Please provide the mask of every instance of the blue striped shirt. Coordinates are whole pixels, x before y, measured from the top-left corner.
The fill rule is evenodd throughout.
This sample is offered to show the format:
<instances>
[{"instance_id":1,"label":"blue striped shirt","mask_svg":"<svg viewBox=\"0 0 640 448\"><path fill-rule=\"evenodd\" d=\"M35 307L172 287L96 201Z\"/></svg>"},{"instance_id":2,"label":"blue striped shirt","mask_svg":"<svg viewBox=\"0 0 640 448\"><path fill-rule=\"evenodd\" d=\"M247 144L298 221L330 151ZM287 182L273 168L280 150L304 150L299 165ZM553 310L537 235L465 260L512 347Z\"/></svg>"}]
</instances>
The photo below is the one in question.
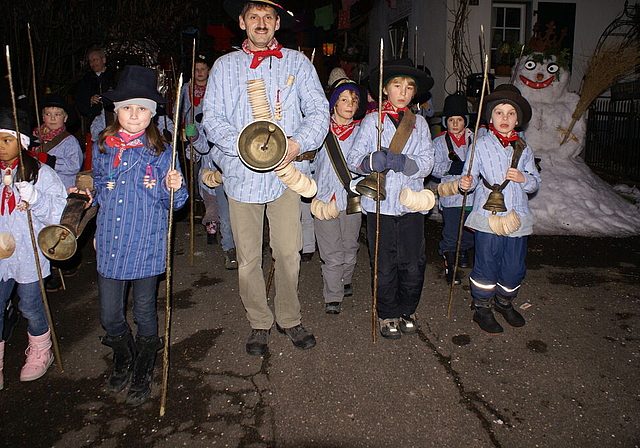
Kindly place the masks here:
<instances>
[{"instance_id":1,"label":"blue striped shirt","mask_svg":"<svg viewBox=\"0 0 640 448\"><path fill-rule=\"evenodd\" d=\"M264 79L268 101L273 116L278 95L282 106L282 120L276 122L282 127L286 134L299 144L301 153L317 149L321 146L329 128L329 107L314 66L304 54L290 49L282 49L283 58L268 57L255 69L249 69L253 56L240 51L233 52L217 59L210 73L204 100L204 126L208 139L215 144L212 157L222 170L225 190L229 197L245 203L264 203L272 201L281 196L286 188L273 172L257 172L248 168L238 157L237 138L244 126L253 121L246 81ZM294 164L302 173L309 174L309 161ZM291 86L286 84L292 75L293 79Z\"/></svg>"},{"instance_id":2,"label":"blue striped shirt","mask_svg":"<svg viewBox=\"0 0 640 448\"><path fill-rule=\"evenodd\" d=\"M436 178L440 178L442 183L459 179L461 175L450 175L448 172L452 162L449 158L449 151L445 139L446 133L439 136L434 139L435 159L433 170L431 174ZM467 127L465 130L465 137L466 143L460 147L456 146L455 142L451 142L454 151L463 163L466 159L467 155L471 148L473 136L473 133ZM461 207L462 203L462 195L458 194L439 198L439 208L450 207ZM471 206L473 203L473 193L467 194L466 206Z\"/></svg>"},{"instance_id":3,"label":"blue striped shirt","mask_svg":"<svg viewBox=\"0 0 640 448\"><path fill-rule=\"evenodd\" d=\"M418 170L415 174L408 176L401 172L389 171L386 175L386 199L380 202L380 213L385 215L400 216L416 212L399 203L399 195L406 186L417 192L423 190L424 178L430 174L434 163L434 150L429 127L422 115L416 115L415 126L401 153L416 162ZM346 156L348 165L352 171L360 172L360 165L363 159L376 149L378 134L378 113L370 113L363 120L351 150ZM388 148L396 130L391 120L385 117L381 139L381 146ZM370 198L362 196L361 201L361 207L366 212L376 213L376 202ZM429 212L419 212L425 214Z\"/></svg>"},{"instance_id":4,"label":"blue striped shirt","mask_svg":"<svg viewBox=\"0 0 640 448\"><path fill-rule=\"evenodd\" d=\"M76 175L81 169L83 162L83 154L77 139L72 134L64 139L57 145L47 152L49 154L56 157L55 166L55 170L58 175L67 189L76 185Z\"/></svg>"},{"instance_id":5,"label":"blue striped shirt","mask_svg":"<svg viewBox=\"0 0 640 448\"><path fill-rule=\"evenodd\" d=\"M97 142L93 148L93 162L95 194L95 203L100 206L97 218L96 238L97 270L104 277L122 280L138 279L160 274L165 271L166 243L168 224L168 211L170 203L170 193L165 184L165 178L171 163L171 149L169 145L159 156L155 156L146 148L128 148L122 154L122 162L114 169L113 162L117 150L106 146L107 154L100 153ZM184 181L182 187L174 193L174 209L179 209L185 204L188 195ZM149 189L144 185L145 175L150 172L155 181L155 186ZM112 189L107 188L108 182L114 182ZM146 134L139 138L146 144Z\"/></svg>"},{"instance_id":6,"label":"blue striped shirt","mask_svg":"<svg viewBox=\"0 0 640 448\"><path fill-rule=\"evenodd\" d=\"M0 260L0 279L4 281L12 279L19 283L31 283L39 280L36 265L26 210L20 210L17 206L11 214L0 215L0 233L9 233L15 238L16 248L11 257ZM30 205L33 226L36 238L41 230L46 226L60 223L61 217L66 204L67 193L62 181L52 168L43 164L39 168L38 178L35 186L37 193L36 201ZM50 272L49 260L38 250L39 258L43 277L49 276ZM20 202L20 196L17 188L13 187L16 205ZM0 170L3 177L5 170Z\"/></svg>"},{"instance_id":7,"label":"blue striped shirt","mask_svg":"<svg viewBox=\"0 0 640 448\"><path fill-rule=\"evenodd\" d=\"M479 178L480 174L490 185L502 183L505 179L506 173L511 164L513 148L510 144L505 149L496 137L491 131L477 138L474 158L471 173L473 177L472 189L475 189L475 196L472 211L466 221L465 226L484 232L492 233L488 223L488 216L492 213L482 208L486 202L490 191ZM511 210L515 210L521 218L521 228L508 236L517 237L528 235L532 233L533 218L528 203L528 195L538 190L541 179L535 164L532 148L527 145L522 154L518 164L517 169L525 175L525 183L519 183L510 181L502 191L507 212L499 212L498 215L505 215ZM466 160L463 172L467 173L469 160Z\"/></svg>"},{"instance_id":8,"label":"blue striped shirt","mask_svg":"<svg viewBox=\"0 0 640 448\"><path fill-rule=\"evenodd\" d=\"M312 164L315 171L313 176L316 181L318 189L316 198L322 202L329 203L335 194L336 204L340 212L346 210L347 200L347 193L343 185L337 175L329 156L327 147L325 143L319 150ZM345 158L350 151L359 129L359 124L356 124L355 128L349 137L342 141L336 138L339 145ZM358 177L352 174L352 178Z\"/></svg>"}]
</instances>

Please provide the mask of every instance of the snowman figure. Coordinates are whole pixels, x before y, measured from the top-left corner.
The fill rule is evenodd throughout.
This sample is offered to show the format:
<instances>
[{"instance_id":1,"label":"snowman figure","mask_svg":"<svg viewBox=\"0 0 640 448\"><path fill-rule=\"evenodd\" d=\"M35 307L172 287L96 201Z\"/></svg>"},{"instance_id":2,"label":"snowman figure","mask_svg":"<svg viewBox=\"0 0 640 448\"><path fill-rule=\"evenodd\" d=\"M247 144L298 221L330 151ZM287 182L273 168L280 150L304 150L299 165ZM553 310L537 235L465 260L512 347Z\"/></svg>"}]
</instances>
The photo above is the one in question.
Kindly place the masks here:
<instances>
[{"instance_id":1,"label":"snowman figure","mask_svg":"<svg viewBox=\"0 0 640 448\"><path fill-rule=\"evenodd\" d=\"M512 79L532 108L532 118L525 130L525 138L539 160L542 182L538 192L531 199L530 206L535 217L534 232L538 234L556 235L605 236L627 236L640 234L640 209L617 194L614 189L593 173L580 156L585 146L586 124L584 117L577 121L566 143L561 144L580 96L567 90L570 74L564 53L551 54L547 51L534 51L521 57L513 68Z\"/></svg>"}]
</instances>

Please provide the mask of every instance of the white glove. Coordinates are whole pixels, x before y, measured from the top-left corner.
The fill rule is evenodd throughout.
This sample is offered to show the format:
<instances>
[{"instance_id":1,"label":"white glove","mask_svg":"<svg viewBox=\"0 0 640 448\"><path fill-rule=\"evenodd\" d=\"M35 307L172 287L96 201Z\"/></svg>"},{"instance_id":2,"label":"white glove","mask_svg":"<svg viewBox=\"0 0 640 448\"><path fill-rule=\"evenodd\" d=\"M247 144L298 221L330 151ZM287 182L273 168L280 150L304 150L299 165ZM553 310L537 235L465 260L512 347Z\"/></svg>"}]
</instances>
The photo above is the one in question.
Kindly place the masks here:
<instances>
[{"instance_id":1,"label":"white glove","mask_svg":"<svg viewBox=\"0 0 640 448\"><path fill-rule=\"evenodd\" d=\"M22 181L15 184L19 192L21 200L22 200L32 205L37 199L37 191L35 187L32 183L26 181Z\"/></svg>"}]
</instances>

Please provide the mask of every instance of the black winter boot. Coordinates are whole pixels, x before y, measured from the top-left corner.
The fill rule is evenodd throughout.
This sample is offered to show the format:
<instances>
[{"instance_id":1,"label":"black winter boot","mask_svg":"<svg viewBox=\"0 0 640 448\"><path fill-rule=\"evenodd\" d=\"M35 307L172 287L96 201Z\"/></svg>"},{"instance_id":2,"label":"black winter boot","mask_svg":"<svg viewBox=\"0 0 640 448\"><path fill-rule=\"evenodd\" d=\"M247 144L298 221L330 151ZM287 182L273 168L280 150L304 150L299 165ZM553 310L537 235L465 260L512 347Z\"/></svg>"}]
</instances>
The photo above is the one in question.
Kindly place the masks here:
<instances>
[{"instance_id":1,"label":"black winter boot","mask_svg":"<svg viewBox=\"0 0 640 448\"><path fill-rule=\"evenodd\" d=\"M524 326L526 322L524 318L512 305L512 301L515 296L511 297L504 297L497 295L495 299L495 310L500 313L504 317L508 324L514 327L520 327Z\"/></svg>"},{"instance_id":2,"label":"black winter boot","mask_svg":"<svg viewBox=\"0 0 640 448\"><path fill-rule=\"evenodd\" d=\"M153 379L153 371L156 359L157 352L164 347L162 338L155 336L151 337L137 337L136 343L138 350L138 354L134 366L131 386L127 396L127 403L131 405L136 406L143 404L149 397L151 390L151 383Z\"/></svg>"},{"instance_id":3,"label":"black winter boot","mask_svg":"<svg viewBox=\"0 0 640 448\"><path fill-rule=\"evenodd\" d=\"M483 331L493 335L501 334L504 331L502 327L497 321L491 309L487 307L478 306L474 304L471 308L475 310L473 317L473 321L477 323Z\"/></svg>"},{"instance_id":4,"label":"black winter boot","mask_svg":"<svg viewBox=\"0 0 640 448\"><path fill-rule=\"evenodd\" d=\"M445 277L448 284L450 284L453 280L455 264L455 252L448 251L443 252L445 272ZM457 272L454 283L457 285L461 283L461 280Z\"/></svg>"},{"instance_id":5,"label":"black winter boot","mask_svg":"<svg viewBox=\"0 0 640 448\"><path fill-rule=\"evenodd\" d=\"M112 348L113 352L113 369L104 387L104 391L117 393L123 390L126 386L131 375L136 357L137 351L132 335L129 332L124 335L117 337L106 336L101 339L102 344Z\"/></svg>"}]
</instances>

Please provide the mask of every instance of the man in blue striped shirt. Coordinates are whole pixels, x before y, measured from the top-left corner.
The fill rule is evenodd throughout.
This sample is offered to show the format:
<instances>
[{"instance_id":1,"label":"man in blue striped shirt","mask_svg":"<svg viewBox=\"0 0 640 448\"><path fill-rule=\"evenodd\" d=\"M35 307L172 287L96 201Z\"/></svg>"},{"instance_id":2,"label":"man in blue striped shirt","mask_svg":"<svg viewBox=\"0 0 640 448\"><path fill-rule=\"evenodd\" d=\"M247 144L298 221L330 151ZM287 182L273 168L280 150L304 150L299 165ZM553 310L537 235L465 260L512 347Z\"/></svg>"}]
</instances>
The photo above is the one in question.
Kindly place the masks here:
<instances>
[{"instance_id":1,"label":"man in blue striped shirt","mask_svg":"<svg viewBox=\"0 0 640 448\"><path fill-rule=\"evenodd\" d=\"M283 48L274 37L275 31L295 23L291 15L271 1L246 2L235 0L225 0L224 7L232 17L238 17L240 26L248 34L242 49L219 58L212 69L204 99L204 125L208 139L216 145L210 154L223 173L223 184L229 200L232 229L237 250L240 295L252 329L246 348L249 355L264 355L267 351L269 332L274 320L273 311L268 307L262 264L262 246L263 224L265 212L269 221L270 243L275 264L275 319L278 330L288 335L295 346L301 349L311 348L316 344L314 336L302 326L298 293L301 240L300 209L300 196L285 186L273 172L256 172L245 165L238 156L237 138L243 127L255 119L256 109L251 107L247 81L264 82L267 104L262 106L284 131L288 137L288 151L281 165L293 163L299 171L309 175L309 161L298 162L300 155L321 147L329 126L328 104L314 67L302 53Z\"/></svg>"}]
</instances>

